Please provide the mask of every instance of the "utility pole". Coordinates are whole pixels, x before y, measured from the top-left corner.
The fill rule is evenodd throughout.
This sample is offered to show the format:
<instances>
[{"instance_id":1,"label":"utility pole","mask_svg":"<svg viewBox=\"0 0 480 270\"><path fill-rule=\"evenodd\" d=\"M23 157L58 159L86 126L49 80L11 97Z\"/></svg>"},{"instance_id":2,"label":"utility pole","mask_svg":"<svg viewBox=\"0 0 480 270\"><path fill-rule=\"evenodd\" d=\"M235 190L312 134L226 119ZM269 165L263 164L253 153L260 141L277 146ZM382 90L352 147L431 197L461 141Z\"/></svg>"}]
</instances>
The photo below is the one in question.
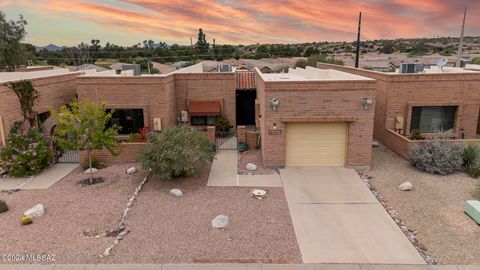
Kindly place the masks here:
<instances>
[{"instance_id":1,"label":"utility pole","mask_svg":"<svg viewBox=\"0 0 480 270\"><path fill-rule=\"evenodd\" d=\"M362 13L360 12L359 14L358 29L357 37L356 48L355 69L359 67L359 63L360 45L360 41L361 23L361 19Z\"/></svg>"},{"instance_id":2,"label":"utility pole","mask_svg":"<svg viewBox=\"0 0 480 270\"><path fill-rule=\"evenodd\" d=\"M213 40L213 51L215 60L217 60L216 48L215 41L215 37Z\"/></svg>"},{"instance_id":3,"label":"utility pole","mask_svg":"<svg viewBox=\"0 0 480 270\"><path fill-rule=\"evenodd\" d=\"M195 61L194 48L192 38L191 36L190 38L191 45L192 55L192 60L191 60L195 65Z\"/></svg>"},{"instance_id":4,"label":"utility pole","mask_svg":"<svg viewBox=\"0 0 480 270\"><path fill-rule=\"evenodd\" d=\"M466 18L467 7L465 7L464 12L463 21L462 25L460 38L459 42L459 46L458 51L456 65L454 66L458 67L461 67L461 60L463 47L464 35L465 22Z\"/></svg>"}]
</instances>

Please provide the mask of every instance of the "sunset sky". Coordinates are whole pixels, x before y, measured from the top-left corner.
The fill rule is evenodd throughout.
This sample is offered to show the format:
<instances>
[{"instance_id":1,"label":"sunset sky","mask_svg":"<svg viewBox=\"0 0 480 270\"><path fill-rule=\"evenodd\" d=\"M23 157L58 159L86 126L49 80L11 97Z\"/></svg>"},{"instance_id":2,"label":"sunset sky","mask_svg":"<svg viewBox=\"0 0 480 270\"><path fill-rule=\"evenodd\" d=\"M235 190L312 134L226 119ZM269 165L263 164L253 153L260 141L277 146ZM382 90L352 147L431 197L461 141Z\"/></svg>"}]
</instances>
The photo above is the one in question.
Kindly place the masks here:
<instances>
[{"instance_id":1,"label":"sunset sky","mask_svg":"<svg viewBox=\"0 0 480 270\"><path fill-rule=\"evenodd\" d=\"M314 41L351 41L355 39L356 33L358 12L363 11L363 39L451 36L459 36L464 5L469 5L465 35L480 36L480 0L290 0L146 0L0 0L0 9L11 19L17 19L19 14L23 14L29 23L27 41L36 45L45 45L51 43L59 45L72 45L95 38L100 39L103 44L107 41L123 45L130 45L148 39L169 43L188 44L190 36L196 39L198 28L203 28L210 44L215 37L217 44L290 43Z\"/></svg>"}]
</instances>

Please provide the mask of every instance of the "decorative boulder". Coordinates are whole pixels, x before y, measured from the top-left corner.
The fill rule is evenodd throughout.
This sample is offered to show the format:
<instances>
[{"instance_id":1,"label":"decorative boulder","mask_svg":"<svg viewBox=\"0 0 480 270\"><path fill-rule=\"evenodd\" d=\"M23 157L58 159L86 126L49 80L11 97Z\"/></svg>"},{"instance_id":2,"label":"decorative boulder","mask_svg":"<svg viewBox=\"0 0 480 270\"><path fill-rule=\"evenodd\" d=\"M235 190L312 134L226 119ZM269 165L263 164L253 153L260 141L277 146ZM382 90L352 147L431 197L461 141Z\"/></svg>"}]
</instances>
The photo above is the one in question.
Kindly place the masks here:
<instances>
[{"instance_id":1,"label":"decorative boulder","mask_svg":"<svg viewBox=\"0 0 480 270\"><path fill-rule=\"evenodd\" d=\"M93 173L94 173L98 171L98 169L94 168L89 169L91 168L88 169L84 171L86 172L83 173L88 174L90 173L90 169L92 174Z\"/></svg>"},{"instance_id":2,"label":"decorative boulder","mask_svg":"<svg viewBox=\"0 0 480 270\"><path fill-rule=\"evenodd\" d=\"M43 205L42 204L38 204L33 207L29 209L24 212L24 216L35 217L40 217L44 215L45 213L45 209Z\"/></svg>"},{"instance_id":3,"label":"decorative boulder","mask_svg":"<svg viewBox=\"0 0 480 270\"><path fill-rule=\"evenodd\" d=\"M409 191L413 189L413 187L412 183L407 181L407 182L402 183L398 188L403 191Z\"/></svg>"},{"instance_id":4,"label":"decorative boulder","mask_svg":"<svg viewBox=\"0 0 480 270\"><path fill-rule=\"evenodd\" d=\"M373 147L379 147L379 142L377 141L373 141L372 144Z\"/></svg>"},{"instance_id":5,"label":"decorative boulder","mask_svg":"<svg viewBox=\"0 0 480 270\"><path fill-rule=\"evenodd\" d=\"M126 172L128 174L133 174L137 172L137 171L136 167L131 167L127 169Z\"/></svg>"},{"instance_id":6,"label":"decorative boulder","mask_svg":"<svg viewBox=\"0 0 480 270\"><path fill-rule=\"evenodd\" d=\"M257 165L256 165L252 163L247 163L246 168L247 170L251 171L255 171L257 169Z\"/></svg>"},{"instance_id":7,"label":"decorative boulder","mask_svg":"<svg viewBox=\"0 0 480 270\"><path fill-rule=\"evenodd\" d=\"M215 217L211 222L213 228L220 229L226 228L229 224L229 217L225 215L222 214Z\"/></svg>"},{"instance_id":8,"label":"decorative boulder","mask_svg":"<svg viewBox=\"0 0 480 270\"><path fill-rule=\"evenodd\" d=\"M184 194L183 193L180 189L171 189L169 192L169 194L175 197L180 197Z\"/></svg>"}]
</instances>

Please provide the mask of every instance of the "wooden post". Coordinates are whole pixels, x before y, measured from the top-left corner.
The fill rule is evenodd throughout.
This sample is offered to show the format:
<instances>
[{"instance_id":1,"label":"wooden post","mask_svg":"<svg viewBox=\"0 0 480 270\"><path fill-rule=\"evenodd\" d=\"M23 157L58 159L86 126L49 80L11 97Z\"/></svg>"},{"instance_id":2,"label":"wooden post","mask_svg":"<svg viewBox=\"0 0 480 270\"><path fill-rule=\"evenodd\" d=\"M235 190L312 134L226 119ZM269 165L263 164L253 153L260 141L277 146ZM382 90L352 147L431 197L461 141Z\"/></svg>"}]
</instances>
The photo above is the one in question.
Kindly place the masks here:
<instances>
[{"instance_id":1,"label":"wooden post","mask_svg":"<svg viewBox=\"0 0 480 270\"><path fill-rule=\"evenodd\" d=\"M6 136L5 132L4 123L2 116L0 116L0 138L1 146L6 147Z\"/></svg>"}]
</instances>

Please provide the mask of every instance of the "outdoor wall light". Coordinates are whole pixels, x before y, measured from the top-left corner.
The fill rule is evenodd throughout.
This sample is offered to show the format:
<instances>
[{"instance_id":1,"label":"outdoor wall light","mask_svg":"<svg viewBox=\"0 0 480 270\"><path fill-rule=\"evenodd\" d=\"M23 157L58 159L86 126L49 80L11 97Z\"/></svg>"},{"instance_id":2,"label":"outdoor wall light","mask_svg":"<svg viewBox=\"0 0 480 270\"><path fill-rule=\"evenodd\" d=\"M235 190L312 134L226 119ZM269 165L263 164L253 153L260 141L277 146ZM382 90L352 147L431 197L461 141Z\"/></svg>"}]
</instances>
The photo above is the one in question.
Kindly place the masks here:
<instances>
[{"instance_id":1,"label":"outdoor wall light","mask_svg":"<svg viewBox=\"0 0 480 270\"><path fill-rule=\"evenodd\" d=\"M277 109L279 105L279 100L275 98L272 98L269 100L270 106L271 107L273 111L277 111Z\"/></svg>"},{"instance_id":2,"label":"outdoor wall light","mask_svg":"<svg viewBox=\"0 0 480 270\"><path fill-rule=\"evenodd\" d=\"M368 97L364 97L361 101L362 104L365 110L367 110L369 106L373 104L373 103L372 99Z\"/></svg>"},{"instance_id":3,"label":"outdoor wall light","mask_svg":"<svg viewBox=\"0 0 480 270\"><path fill-rule=\"evenodd\" d=\"M276 123L273 123L272 130L276 130L277 128L277 127Z\"/></svg>"}]
</instances>

